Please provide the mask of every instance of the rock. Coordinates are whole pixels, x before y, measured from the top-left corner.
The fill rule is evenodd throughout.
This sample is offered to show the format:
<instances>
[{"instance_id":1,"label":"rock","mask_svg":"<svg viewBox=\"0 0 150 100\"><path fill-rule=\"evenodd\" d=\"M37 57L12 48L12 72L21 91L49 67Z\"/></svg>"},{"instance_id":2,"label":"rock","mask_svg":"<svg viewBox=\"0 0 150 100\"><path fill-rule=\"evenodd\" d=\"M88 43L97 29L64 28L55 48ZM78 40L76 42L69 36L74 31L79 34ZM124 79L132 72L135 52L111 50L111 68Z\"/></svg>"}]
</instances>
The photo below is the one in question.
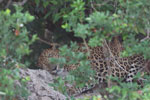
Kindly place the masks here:
<instances>
[{"instance_id":1,"label":"rock","mask_svg":"<svg viewBox=\"0 0 150 100\"><path fill-rule=\"evenodd\" d=\"M20 76L23 78L28 77L26 76L30 77L30 81L27 82L27 88L30 93L30 97L29 95L28 100L66 100L66 97L62 94L57 91L54 90L53 87L49 86L50 83L53 83L53 76L48 72L44 70L40 70L39 68L39 70L27 69L20 69Z\"/></svg>"}]
</instances>

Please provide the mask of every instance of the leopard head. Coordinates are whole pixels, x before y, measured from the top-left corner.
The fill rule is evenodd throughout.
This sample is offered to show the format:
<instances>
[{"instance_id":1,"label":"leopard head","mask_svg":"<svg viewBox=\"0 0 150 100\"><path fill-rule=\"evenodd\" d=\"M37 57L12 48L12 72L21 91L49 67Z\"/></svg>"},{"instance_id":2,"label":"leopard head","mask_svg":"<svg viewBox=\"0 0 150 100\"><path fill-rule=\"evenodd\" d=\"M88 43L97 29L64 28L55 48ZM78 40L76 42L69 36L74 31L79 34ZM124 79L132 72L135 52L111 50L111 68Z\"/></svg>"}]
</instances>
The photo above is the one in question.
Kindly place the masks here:
<instances>
[{"instance_id":1,"label":"leopard head","mask_svg":"<svg viewBox=\"0 0 150 100\"><path fill-rule=\"evenodd\" d=\"M37 65L41 68L48 71L52 74L56 75L62 72L64 70L58 66L60 65L56 63L52 63L50 58L59 58L59 52L60 51L51 49L47 49L43 51L39 57L38 62L38 64Z\"/></svg>"}]
</instances>

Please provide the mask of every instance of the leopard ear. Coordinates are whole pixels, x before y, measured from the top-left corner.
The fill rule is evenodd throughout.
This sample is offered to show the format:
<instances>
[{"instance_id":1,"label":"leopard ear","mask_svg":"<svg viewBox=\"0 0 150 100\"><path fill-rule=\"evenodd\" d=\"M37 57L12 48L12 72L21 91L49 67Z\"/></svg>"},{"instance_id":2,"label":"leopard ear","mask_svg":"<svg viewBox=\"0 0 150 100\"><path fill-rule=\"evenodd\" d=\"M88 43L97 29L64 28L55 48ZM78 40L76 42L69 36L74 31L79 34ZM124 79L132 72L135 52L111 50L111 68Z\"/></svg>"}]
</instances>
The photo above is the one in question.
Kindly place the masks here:
<instances>
[{"instance_id":1,"label":"leopard ear","mask_svg":"<svg viewBox=\"0 0 150 100\"><path fill-rule=\"evenodd\" d=\"M59 50L57 49L61 46L57 43L51 43L52 49L55 50Z\"/></svg>"}]
</instances>

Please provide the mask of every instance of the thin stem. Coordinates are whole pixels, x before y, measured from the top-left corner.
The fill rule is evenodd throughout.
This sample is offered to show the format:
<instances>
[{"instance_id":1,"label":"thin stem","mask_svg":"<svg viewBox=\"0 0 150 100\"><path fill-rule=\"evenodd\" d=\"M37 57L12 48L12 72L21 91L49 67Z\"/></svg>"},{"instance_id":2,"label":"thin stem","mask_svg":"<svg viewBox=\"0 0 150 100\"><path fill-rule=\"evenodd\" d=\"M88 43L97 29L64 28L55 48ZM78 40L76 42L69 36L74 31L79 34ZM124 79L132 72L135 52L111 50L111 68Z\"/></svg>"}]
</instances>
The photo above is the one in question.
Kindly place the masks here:
<instances>
[{"instance_id":1,"label":"thin stem","mask_svg":"<svg viewBox=\"0 0 150 100\"><path fill-rule=\"evenodd\" d=\"M112 57L114 61L118 66L120 68L127 73L130 73L124 69L124 68L120 66L118 62L116 61L114 56L111 51L105 39L104 42L107 47L111 57Z\"/></svg>"},{"instance_id":2,"label":"thin stem","mask_svg":"<svg viewBox=\"0 0 150 100\"><path fill-rule=\"evenodd\" d=\"M83 41L88 53L89 56L90 54L90 50L87 43L85 39L83 37Z\"/></svg>"}]
</instances>

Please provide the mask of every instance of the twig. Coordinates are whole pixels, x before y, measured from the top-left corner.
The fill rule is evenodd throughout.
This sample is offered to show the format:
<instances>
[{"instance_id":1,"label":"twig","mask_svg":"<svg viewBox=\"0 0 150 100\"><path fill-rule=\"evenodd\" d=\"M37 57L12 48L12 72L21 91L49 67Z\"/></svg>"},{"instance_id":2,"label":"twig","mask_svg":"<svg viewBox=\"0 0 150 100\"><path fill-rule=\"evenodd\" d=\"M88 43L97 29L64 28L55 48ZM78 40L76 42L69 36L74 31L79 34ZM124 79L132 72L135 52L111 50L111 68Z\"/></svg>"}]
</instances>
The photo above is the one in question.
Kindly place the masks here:
<instances>
[{"instance_id":1,"label":"twig","mask_svg":"<svg viewBox=\"0 0 150 100\"><path fill-rule=\"evenodd\" d=\"M5 9L9 7L12 2L12 0L9 0L6 6L5 5Z\"/></svg>"},{"instance_id":2,"label":"twig","mask_svg":"<svg viewBox=\"0 0 150 100\"><path fill-rule=\"evenodd\" d=\"M115 14L117 10L117 1L114 2Z\"/></svg>"},{"instance_id":3,"label":"twig","mask_svg":"<svg viewBox=\"0 0 150 100\"><path fill-rule=\"evenodd\" d=\"M9 7L11 5L15 4L21 6L22 6L29 0L24 0L21 2L12 2L12 0L10 0L7 2L7 6L6 4L5 9ZM0 4L2 1L4 0L0 0Z\"/></svg>"},{"instance_id":4,"label":"twig","mask_svg":"<svg viewBox=\"0 0 150 100\"><path fill-rule=\"evenodd\" d=\"M0 0L0 3L4 1L2 0Z\"/></svg>"},{"instance_id":5,"label":"twig","mask_svg":"<svg viewBox=\"0 0 150 100\"><path fill-rule=\"evenodd\" d=\"M140 40L142 42L146 40L150 39L150 29L147 29L146 35L147 33L147 35L144 39Z\"/></svg>"},{"instance_id":6,"label":"twig","mask_svg":"<svg viewBox=\"0 0 150 100\"><path fill-rule=\"evenodd\" d=\"M111 76L112 74L112 68L110 66L110 60L108 59L106 59L106 63L108 68L108 75ZM106 46L106 43L104 43L102 47L104 56L107 58L108 50ZM107 86L110 87L111 87L111 83L112 83L109 77L108 79ZM106 41L105 40L105 42L106 42Z\"/></svg>"},{"instance_id":7,"label":"twig","mask_svg":"<svg viewBox=\"0 0 150 100\"><path fill-rule=\"evenodd\" d=\"M94 1L89 2L91 3L91 8L92 8L96 11L97 11L92 2Z\"/></svg>"},{"instance_id":8,"label":"twig","mask_svg":"<svg viewBox=\"0 0 150 100\"><path fill-rule=\"evenodd\" d=\"M83 37L83 41L88 53L89 56L90 54L90 50L87 44L85 39Z\"/></svg>"},{"instance_id":9,"label":"twig","mask_svg":"<svg viewBox=\"0 0 150 100\"><path fill-rule=\"evenodd\" d=\"M53 51L54 50L56 50L56 46L60 44L54 43L50 43L40 38L39 39L40 41L49 45L52 46Z\"/></svg>"},{"instance_id":10,"label":"twig","mask_svg":"<svg viewBox=\"0 0 150 100\"><path fill-rule=\"evenodd\" d=\"M109 2L109 0L104 1L103 3L99 4L92 4L100 7L102 6Z\"/></svg>"},{"instance_id":11,"label":"twig","mask_svg":"<svg viewBox=\"0 0 150 100\"><path fill-rule=\"evenodd\" d=\"M50 45L52 44L38 37L39 41L40 41L46 44Z\"/></svg>"},{"instance_id":12,"label":"twig","mask_svg":"<svg viewBox=\"0 0 150 100\"><path fill-rule=\"evenodd\" d=\"M93 4L92 2L94 1L91 1L91 7L93 9L96 11L97 11L95 7L93 6L95 5L99 7L103 6L104 5L110 1L108 0L105 1L104 0L102 4Z\"/></svg>"},{"instance_id":13,"label":"twig","mask_svg":"<svg viewBox=\"0 0 150 100\"><path fill-rule=\"evenodd\" d=\"M58 45L57 43L51 43L44 40L38 37L38 40L44 43L53 47L54 50L57 44ZM30 38L31 37L33 36L29 34Z\"/></svg>"},{"instance_id":14,"label":"twig","mask_svg":"<svg viewBox=\"0 0 150 100\"><path fill-rule=\"evenodd\" d=\"M140 41L142 42L148 39L150 39L150 28L147 28L146 32L147 36L143 39ZM149 26L149 21L148 24Z\"/></svg>"},{"instance_id":15,"label":"twig","mask_svg":"<svg viewBox=\"0 0 150 100\"><path fill-rule=\"evenodd\" d=\"M114 61L118 66L120 68L127 73L130 73L124 69L124 68L120 66L118 62L116 61L114 56L111 51L105 39L104 38L104 42L107 47L111 57L112 57Z\"/></svg>"},{"instance_id":16,"label":"twig","mask_svg":"<svg viewBox=\"0 0 150 100\"><path fill-rule=\"evenodd\" d=\"M12 3L20 6L22 6L29 0L24 0L21 2L14 2Z\"/></svg>"}]
</instances>

